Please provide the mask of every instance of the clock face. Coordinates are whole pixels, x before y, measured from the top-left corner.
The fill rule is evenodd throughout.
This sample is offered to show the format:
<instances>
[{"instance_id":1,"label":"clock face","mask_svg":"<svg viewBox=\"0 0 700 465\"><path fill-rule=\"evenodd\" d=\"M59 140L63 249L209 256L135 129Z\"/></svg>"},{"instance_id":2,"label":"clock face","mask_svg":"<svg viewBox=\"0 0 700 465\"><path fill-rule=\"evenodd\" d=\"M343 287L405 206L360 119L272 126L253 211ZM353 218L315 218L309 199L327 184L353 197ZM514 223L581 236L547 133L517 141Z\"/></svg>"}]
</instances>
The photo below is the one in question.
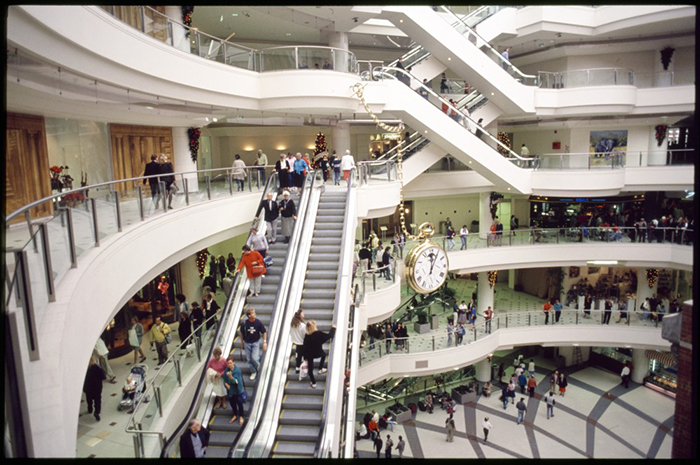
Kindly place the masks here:
<instances>
[{"instance_id":1,"label":"clock face","mask_svg":"<svg viewBox=\"0 0 700 465\"><path fill-rule=\"evenodd\" d=\"M427 247L422 247L417 252L413 266L412 275L412 281L415 286L414 289L418 292L426 293L435 291L444 283L447 277L448 269L448 262L446 254L441 248L435 245L430 245Z\"/></svg>"}]
</instances>

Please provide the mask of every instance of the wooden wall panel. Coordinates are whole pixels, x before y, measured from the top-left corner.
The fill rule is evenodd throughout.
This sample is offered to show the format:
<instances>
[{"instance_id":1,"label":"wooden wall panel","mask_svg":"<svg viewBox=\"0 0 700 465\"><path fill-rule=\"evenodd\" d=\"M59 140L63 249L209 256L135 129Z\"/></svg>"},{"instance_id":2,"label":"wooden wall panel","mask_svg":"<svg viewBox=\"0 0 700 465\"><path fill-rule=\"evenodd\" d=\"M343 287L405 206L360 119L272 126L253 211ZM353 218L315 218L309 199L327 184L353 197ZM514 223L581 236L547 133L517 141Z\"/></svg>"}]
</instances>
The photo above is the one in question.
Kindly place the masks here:
<instances>
[{"instance_id":1,"label":"wooden wall panel","mask_svg":"<svg viewBox=\"0 0 700 465\"><path fill-rule=\"evenodd\" d=\"M126 125L110 124L110 136L115 180L137 177L143 174L146 163L150 162L151 155L163 153L167 155L174 166L172 146L172 130L168 127L157 127Z\"/></svg>"},{"instance_id":2,"label":"wooden wall panel","mask_svg":"<svg viewBox=\"0 0 700 465\"><path fill-rule=\"evenodd\" d=\"M44 118L37 116L8 113L6 127L6 190L5 211L6 215L32 202L51 195L50 176ZM32 209L32 218L38 218L52 213L52 206L47 203Z\"/></svg>"}]
</instances>

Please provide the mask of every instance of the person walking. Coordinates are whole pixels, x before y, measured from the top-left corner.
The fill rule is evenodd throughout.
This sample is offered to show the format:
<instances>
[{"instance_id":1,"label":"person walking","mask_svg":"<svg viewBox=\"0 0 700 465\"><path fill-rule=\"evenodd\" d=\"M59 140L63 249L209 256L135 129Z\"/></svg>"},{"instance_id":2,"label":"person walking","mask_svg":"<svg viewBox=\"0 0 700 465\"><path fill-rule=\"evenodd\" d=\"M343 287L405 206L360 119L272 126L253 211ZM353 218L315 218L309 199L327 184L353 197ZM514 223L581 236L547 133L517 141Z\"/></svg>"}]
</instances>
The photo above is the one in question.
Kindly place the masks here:
<instances>
[{"instance_id":1,"label":"person walking","mask_svg":"<svg viewBox=\"0 0 700 465\"><path fill-rule=\"evenodd\" d=\"M267 332L262 322L256 318L256 312L254 308L248 308L246 311L247 318L241 326L241 349L245 350L246 360L250 367L251 371L250 380L252 381L256 379L260 366L260 360L263 351L267 350ZM262 351L260 342L262 338Z\"/></svg>"},{"instance_id":2,"label":"person walking","mask_svg":"<svg viewBox=\"0 0 700 465\"><path fill-rule=\"evenodd\" d=\"M316 380L313 373L314 363L314 359L320 358L319 369L318 373L321 374L328 372L324 367L324 363L326 358L326 354L322 346L325 342L333 338L336 330L336 326L332 325L331 329L327 334L317 329L317 325L315 320L311 320L307 322L306 335L304 339L304 356L308 364L308 373L310 380L311 387L316 389Z\"/></svg>"},{"instance_id":3,"label":"person walking","mask_svg":"<svg viewBox=\"0 0 700 465\"><path fill-rule=\"evenodd\" d=\"M558 370L554 370L556 371L552 373L550 377L550 391L554 391L556 385L558 384L559 374Z\"/></svg>"},{"instance_id":4,"label":"person walking","mask_svg":"<svg viewBox=\"0 0 700 465\"><path fill-rule=\"evenodd\" d=\"M545 320L544 324L548 326L550 311L551 313L552 306L549 300L543 304L543 311L545 316Z\"/></svg>"},{"instance_id":5,"label":"person walking","mask_svg":"<svg viewBox=\"0 0 700 465\"><path fill-rule=\"evenodd\" d=\"M169 291L170 285L167 280L166 276L162 276L158 283L157 288L160 294L161 311L164 313L168 313L170 307L169 300Z\"/></svg>"},{"instance_id":6,"label":"person walking","mask_svg":"<svg viewBox=\"0 0 700 465\"><path fill-rule=\"evenodd\" d=\"M509 63L509 47L506 47L504 51L502 52L502 56L504 60L502 62L502 66L504 70L508 71Z\"/></svg>"},{"instance_id":7,"label":"person walking","mask_svg":"<svg viewBox=\"0 0 700 465\"><path fill-rule=\"evenodd\" d=\"M392 448L394 444L392 439L391 441L391 435L387 435L387 438L385 444L385 458L387 459L391 459L392 457Z\"/></svg>"},{"instance_id":8,"label":"person walking","mask_svg":"<svg viewBox=\"0 0 700 465\"><path fill-rule=\"evenodd\" d=\"M305 175L310 168L306 160L302 158L301 153L297 152L293 166L292 178L293 182L293 187L296 191L300 193L303 186Z\"/></svg>"},{"instance_id":9,"label":"person walking","mask_svg":"<svg viewBox=\"0 0 700 465\"><path fill-rule=\"evenodd\" d=\"M296 207L294 201L290 199L290 195L288 191L283 191L283 199L279 203L279 209L282 219L282 234L285 238L284 243L288 244L293 229L294 223L297 219L296 212Z\"/></svg>"},{"instance_id":10,"label":"person walking","mask_svg":"<svg viewBox=\"0 0 700 465\"><path fill-rule=\"evenodd\" d=\"M200 306L198 302L192 302L191 307L191 317L193 329L197 337L201 339L202 335L202 329L205 319L203 310Z\"/></svg>"},{"instance_id":11,"label":"person walking","mask_svg":"<svg viewBox=\"0 0 700 465\"><path fill-rule=\"evenodd\" d=\"M247 174L245 169L246 167L245 162L241 158L239 154L235 154L235 159L232 166L232 177L237 186L237 191L244 191L244 182L246 178Z\"/></svg>"},{"instance_id":12,"label":"person walking","mask_svg":"<svg viewBox=\"0 0 700 465\"><path fill-rule=\"evenodd\" d=\"M492 321L493 315L493 311L490 306L488 306L483 315L485 320L485 333L490 334L491 334Z\"/></svg>"},{"instance_id":13,"label":"person walking","mask_svg":"<svg viewBox=\"0 0 700 465\"><path fill-rule=\"evenodd\" d=\"M103 380L107 379L105 373L98 363L98 358L93 350L93 355L90 360L83 387L83 391L86 395L87 407L87 411L90 415L94 410L94 416L96 421L100 421L101 405L101 397L103 386Z\"/></svg>"},{"instance_id":14,"label":"person walking","mask_svg":"<svg viewBox=\"0 0 700 465\"><path fill-rule=\"evenodd\" d=\"M535 395L535 391L537 384L536 380L534 376L535 375L531 375L528 381L528 386L527 384L529 394L532 399Z\"/></svg>"},{"instance_id":15,"label":"person walking","mask_svg":"<svg viewBox=\"0 0 700 465\"><path fill-rule=\"evenodd\" d=\"M341 160L341 169L343 173L343 180L347 180L350 176L350 172L355 166L354 158L351 154L350 150L346 150L346 152L343 156Z\"/></svg>"},{"instance_id":16,"label":"person walking","mask_svg":"<svg viewBox=\"0 0 700 465\"><path fill-rule=\"evenodd\" d=\"M610 299L606 299L604 303L604 312L602 322L602 324L609 324L610 322L612 311L612 303Z\"/></svg>"},{"instance_id":17,"label":"person walking","mask_svg":"<svg viewBox=\"0 0 700 465\"><path fill-rule=\"evenodd\" d=\"M403 459L403 454L405 447L405 442L402 437L403 436L399 436L398 439L399 439L397 444L396 449L397 450L399 455L399 459Z\"/></svg>"},{"instance_id":18,"label":"person walking","mask_svg":"<svg viewBox=\"0 0 700 465\"><path fill-rule=\"evenodd\" d=\"M291 182L289 178L289 165L287 160L287 156L282 152L279 156L279 160L275 164L274 172L277 172L279 181L279 192L281 192L288 188L292 187Z\"/></svg>"},{"instance_id":19,"label":"person walking","mask_svg":"<svg viewBox=\"0 0 700 465\"><path fill-rule=\"evenodd\" d=\"M298 309L294 314L291 323L291 340L295 347L296 361L295 368L295 372L299 374L304 352L304 341L306 334L306 323L302 309Z\"/></svg>"},{"instance_id":20,"label":"person walking","mask_svg":"<svg viewBox=\"0 0 700 465\"><path fill-rule=\"evenodd\" d=\"M516 404L517 414L518 412L517 421L517 426L518 424L519 426L522 421L524 424L524 418L525 414L527 411L527 407L524 401L524 397L521 397L520 401Z\"/></svg>"},{"instance_id":21,"label":"person walking","mask_svg":"<svg viewBox=\"0 0 700 465\"><path fill-rule=\"evenodd\" d=\"M563 308L562 304L560 303L559 299L556 299L554 304L553 307L555 314L555 316L553 324L559 323L560 318L561 316L561 312Z\"/></svg>"},{"instance_id":22,"label":"person walking","mask_svg":"<svg viewBox=\"0 0 700 465\"><path fill-rule=\"evenodd\" d=\"M482 426L484 434L484 442L487 442L489 432L493 427L489 420L489 417L485 417L484 421L482 422Z\"/></svg>"},{"instance_id":23,"label":"person walking","mask_svg":"<svg viewBox=\"0 0 700 465\"><path fill-rule=\"evenodd\" d=\"M273 198L273 192L268 192L266 196L266 200L263 200L259 206L254 219L256 222L261 211L264 211L264 221L266 222L267 230L267 236L270 244L274 244L276 242L277 232L277 226L279 219L279 214L280 212L278 203Z\"/></svg>"},{"instance_id":24,"label":"person walking","mask_svg":"<svg viewBox=\"0 0 700 465\"><path fill-rule=\"evenodd\" d=\"M128 332L128 337L130 345L134 353L134 365L137 363L137 360L139 353L141 357L138 361L140 364L147 359L141 347L144 331L143 327L136 317L132 315L130 322L131 326Z\"/></svg>"},{"instance_id":25,"label":"person walking","mask_svg":"<svg viewBox=\"0 0 700 465\"><path fill-rule=\"evenodd\" d=\"M244 409L243 404L239 396L246 390L240 369L235 364L234 358L232 355L227 358L227 366L224 372L223 379L224 386L226 390L226 394L232 409L233 415L229 422L229 424L233 423L238 417L240 426L244 424Z\"/></svg>"},{"instance_id":26,"label":"person walking","mask_svg":"<svg viewBox=\"0 0 700 465\"><path fill-rule=\"evenodd\" d=\"M454 331L453 320L449 319L448 318L447 327L447 347L451 347L453 342L453 337Z\"/></svg>"},{"instance_id":27,"label":"person walking","mask_svg":"<svg viewBox=\"0 0 700 465\"><path fill-rule=\"evenodd\" d=\"M450 412L449 417L445 420L445 423L447 430L446 442L453 442L454 440L454 431L456 430L456 426L453 418L453 414L451 413Z\"/></svg>"},{"instance_id":28,"label":"person walking","mask_svg":"<svg viewBox=\"0 0 700 465\"><path fill-rule=\"evenodd\" d=\"M154 154L150 156L151 161L145 165L144 173L143 176L147 178L142 181L144 185L148 182L150 189L154 208L157 208L160 200L160 189L159 176L155 176L160 174L160 165L157 160L159 158Z\"/></svg>"},{"instance_id":29,"label":"person walking","mask_svg":"<svg viewBox=\"0 0 700 465\"><path fill-rule=\"evenodd\" d=\"M621 384L625 386L625 388L629 388L630 373L631 373L629 366L627 362L625 362L624 366L621 373Z\"/></svg>"},{"instance_id":30,"label":"person walking","mask_svg":"<svg viewBox=\"0 0 700 465\"><path fill-rule=\"evenodd\" d=\"M186 312L181 312L180 315L178 329L178 333L181 343L185 341L192 333L192 327L191 320L189 316Z\"/></svg>"},{"instance_id":31,"label":"person walking","mask_svg":"<svg viewBox=\"0 0 700 465\"><path fill-rule=\"evenodd\" d=\"M251 288L250 290L254 296L258 296L261 291L262 276L266 273L266 269L264 265L264 259L260 253L251 249L247 244L242 247L243 253L236 271L238 273L242 267L245 267L248 279L251 280Z\"/></svg>"},{"instance_id":32,"label":"person walking","mask_svg":"<svg viewBox=\"0 0 700 465\"><path fill-rule=\"evenodd\" d=\"M260 148L257 152L257 159L254 166L258 166L258 170L260 174L261 185L265 187L266 181L266 176L265 167L268 163L268 159L266 154Z\"/></svg>"},{"instance_id":33,"label":"person walking","mask_svg":"<svg viewBox=\"0 0 700 465\"><path fill-rule=\"evenodd\" d=\"M391 260L391 254L390 247L387 246L384 251L382 258L383 273L387 281L391 281L391 270L390 266Z\"/></svg>"},{"instance_id":34,"label":"person walking","mask_svg":"<svg viewBox=\"0 0 700 465\"><path fill-rule=\"evenodd\" d=\"M456 246L454 241L455 233L455 232L451 225L449 226L448 226L446 231L447 245L447 251L452 251L455 247Z\"/></svg>"},{"instance_id":35,"label":"person walking","mask_svg":"<svg viewBox=\"0 0 700 465\"><path fill-rule=\"evenodd\" d=\"M468 233L469 233L466 225L463 225L460 231L461 246L460 250L466 250L467 248L467 239Z\"/></svg>"},{"instance_id":36,"label":"person walking","mask_svg":"<svg viewBox=\"0 0 700 465\"><path fill-rule=\"evenodd\" d=\"M376 451L376 458L379 459L380 458L380 454L382 450L383 442L381 436L379 432L378 431L374 440L374 447Z\"/></svg>"},{"instance_id":37,"label":"person walking","mask_svg":"<svg viewBox=\"0 0 700 465\"><path fill-rule=\"evenodd\" d=\"M530 359L530 361L528 365L528 371L531 377L534 377L535 371L535 364L534 359Z\"/></svg>"},{"instance_id":38,"label":"person walking","mask_svg":"<svg viewBox=\"0 0 700 465\"><path fill-rule=\"evenodd\" d=\"M559 395L563 397L564 396L566 391L566 387L568 386L568 382L564 373L561 373L558 381L559 391Z\"/></svg>"},{"instance_id":39,"label":"person walking","mask_svg":"<svg viewBox=\"0 0 700 465\"><path fill-rule=\"evenodd\" d=\"M169 326L161 320L161 316L156 316L154 323L151 327L150 332L151 342L151 346L155 345L158 356L158 365L162 365L168 359L167 338L171 331Z\"/></svg>"},{"instance_id":40,"label":"person walking","mask_svg":"<svg viewBox=\"0 0 700 465\"><path fill-rule=\"evenodd\" d=\"M623 299L620 299L618 305L618 309L620 313L620 315L616 323L620 323L624 318L629 324L629 315L627 311L627 306Z\"/></svg>"},{"instance_id":41,"label":"person walking","mask_svg":"<svg viewBox=\"0 0 700 465\"><path fill-rule=\"evenodd\" d=\"M521 372L518 376L518 383L520 387L520 390L521 394L525 394L525 392L527 384L527 376L523 373L525 372Z\"/></svg>"},{"instance_id":42,"label":"person walking","mask_svg":"<svg viewBox=\"0 0 700 465\"><path fill-rule=\"evenodd\" d=\"M336 156L334 150L334 154L331 157L330 161L330 165L333 171L333 179L334 185L340 185L341 173L341 165L342 163L341 158Z\"/></svg>"},{"instance_id":43,"label":"person walking","mask_svg":"<svg viewBox=\"0 0 700 465\"><path fill-rule=\"evenodd\" d=\"M553 390L550 390L549 394L544 398L545 400L546 405L547 419L554 416L554 406L556 405L556 401L555 399Z\"/></svg>"},{"instance_id":44,"label":"person walking","mask_svg":"<svg viewBox=\"0 0 700 465\"><path fill-rule=\"evenodd\" d=\"M526 158L528 158L530 154L528 147L523 143L521 147L521 154L520 152L521 157Z\"/></svg>"},{"instance_id":45,"label":"person walking","mask_svg":"<svg viewBox=\"0 0 700 465\"><path fill-rule=\"evenodd\" d=\"M172 201L174 194L178 189L175 180L173 165L165 154L161 154L159 159L160 161L160 173L164 175L160 177L160 180L165 183L165 187L164 198L167 198L168 209L172 209Z\"/></svg>"}]
</instances>

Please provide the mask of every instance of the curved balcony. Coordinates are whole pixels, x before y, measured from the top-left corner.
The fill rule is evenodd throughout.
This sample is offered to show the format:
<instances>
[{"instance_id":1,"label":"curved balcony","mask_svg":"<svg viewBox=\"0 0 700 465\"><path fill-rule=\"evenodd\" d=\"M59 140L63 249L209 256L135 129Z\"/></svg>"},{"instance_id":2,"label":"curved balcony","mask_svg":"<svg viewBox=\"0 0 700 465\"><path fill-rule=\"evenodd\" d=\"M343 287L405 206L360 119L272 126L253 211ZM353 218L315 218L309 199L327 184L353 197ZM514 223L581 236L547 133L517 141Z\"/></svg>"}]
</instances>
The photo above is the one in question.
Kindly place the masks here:
<instances>
[{"instance_id":1,"label":"curved balcony","mask_svg":"<svg viewBox=\"0 0 700 465\"><path fill-rule=\"evenodd\" d=\"M550 346L569 346L576 345L596 347L616 347L620 346L669 350L670 343L661 337L661 329L651 322L632 312L629 319L622 323L601 324L605 312L593 310L590 318L585 318L582 311L563 309L559 323L546 325L543 312L512 312L494 315L489 328L481 317L473 329L468 329L460 341L455 333L449 335L445 329L437 333L403 338L394 338L393 343L402 342L403 350L397 349L395 345L382 340L361 349L357 385L365 385L388 377L411 376L423 376L477 363L496 351L521 346L535 345ZM613 312L613 321L617 321L618 312ZM552 313L549 323L555 319Z\"/></svg>"}]
</instances>

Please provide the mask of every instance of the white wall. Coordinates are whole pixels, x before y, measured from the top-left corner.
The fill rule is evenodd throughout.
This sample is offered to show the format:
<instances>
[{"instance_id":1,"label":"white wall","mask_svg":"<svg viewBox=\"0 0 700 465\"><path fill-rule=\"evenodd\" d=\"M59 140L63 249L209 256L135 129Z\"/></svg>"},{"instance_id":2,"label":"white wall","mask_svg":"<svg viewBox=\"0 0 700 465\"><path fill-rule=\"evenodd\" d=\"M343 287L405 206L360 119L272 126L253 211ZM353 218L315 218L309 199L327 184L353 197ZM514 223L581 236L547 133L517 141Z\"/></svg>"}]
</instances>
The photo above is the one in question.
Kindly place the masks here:
<instances>
[{"instance_id":1,"label":"white wall","mask_svg":"<svg viewBox=\"0 0 700 465\"><path fill-rule=\"evenodd\" d=\"M479 221L479 195L453 195L455 196L421 198L413 199L413 222L418 225L429 220L439 231L439 223L450 217L453 225L457 231L465 224L470 228L472 221Z\"/></svg>"}]
</instances>

